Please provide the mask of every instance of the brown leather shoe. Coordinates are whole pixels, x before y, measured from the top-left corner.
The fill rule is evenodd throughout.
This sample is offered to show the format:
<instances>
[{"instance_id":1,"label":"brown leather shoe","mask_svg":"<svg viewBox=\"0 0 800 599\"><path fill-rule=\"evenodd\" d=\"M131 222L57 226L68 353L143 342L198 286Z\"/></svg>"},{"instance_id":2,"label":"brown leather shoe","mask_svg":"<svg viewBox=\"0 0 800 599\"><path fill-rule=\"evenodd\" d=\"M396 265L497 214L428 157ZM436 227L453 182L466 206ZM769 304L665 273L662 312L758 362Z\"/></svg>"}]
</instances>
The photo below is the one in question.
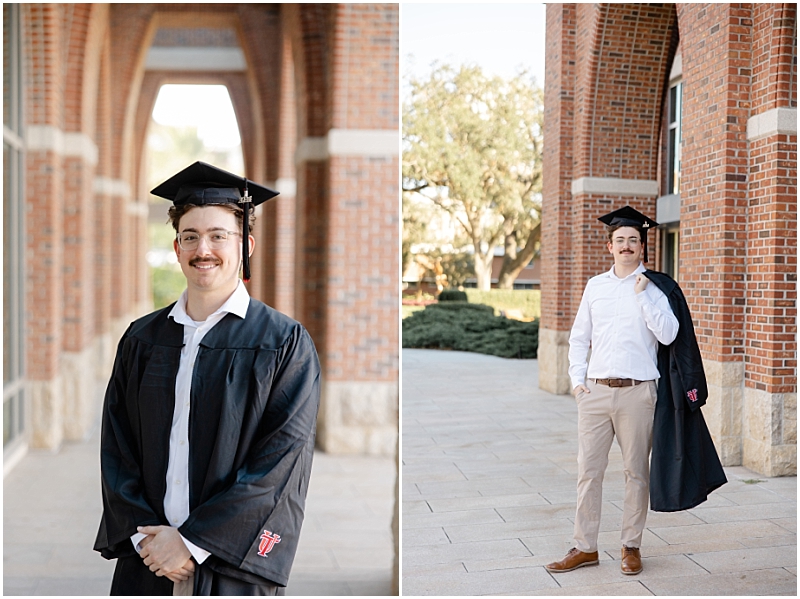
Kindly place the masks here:
<instances>
[{"instance_id":1,"label":"brown leather shoe","mask_svg":"<svg viewBox=\"0 0 800 599\"><path fill-rule=\"evenodd\" d=\"M589 553L583 552L573 547L561 561L550 563L545 566L546 570L552 573L568 572L584 566L596 565L599 563L597 551Z\"/></svg>"},{"instance_id":2,"label":"brown leather shoe","mask_svg":"<svg viewBox=\"0 0 800 599\"><path fill-rule=\"evenodd\" d=\"M639 548L634 548L623 546L622 550L621 565L621 572L626 575L634 575L639 573L643 570Z\"/></svg>"}]
</instances>

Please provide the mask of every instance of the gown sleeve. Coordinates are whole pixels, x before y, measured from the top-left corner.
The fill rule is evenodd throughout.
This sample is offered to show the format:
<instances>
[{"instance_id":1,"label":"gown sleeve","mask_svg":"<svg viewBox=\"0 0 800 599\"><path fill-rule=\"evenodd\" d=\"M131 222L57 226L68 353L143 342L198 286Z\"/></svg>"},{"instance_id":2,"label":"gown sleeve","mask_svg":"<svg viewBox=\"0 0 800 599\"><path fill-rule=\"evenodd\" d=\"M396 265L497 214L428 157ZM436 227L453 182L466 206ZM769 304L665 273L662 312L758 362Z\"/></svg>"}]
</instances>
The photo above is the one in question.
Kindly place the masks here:
<instances>
[{"instance_id":1,"label":"gown sleeve","mask_svg":"<svg viewBox=\"0 0 800 599\"><path fill-rule=\"evenodd\" d=\"M240 571L248 572L282 586L286 585L299 538L313 454L316 420L319 402L320 367L316 351L308 332L298 323L278 352L273 381L256 381L256 394L267 394L264 414L243 465L237 471L232 485L203 502L194 509L179 530L184 537L223 561L208 559L209 567L228 569L227 563Z\"/></svg>"},{"instance_id":2,"label":"gown sleeve","mask_svg":"<svg viewBox=\"0 0 800 599\"><path fill-rule=\"evenodd\" d=\"M101 466L103 513L94 548L107 559L136 554L130 539L137 531L137 526L162 524L145 497L139 452L134 441L134 436L126 404L132 366L135 362L136 344L129 336L130 327L120 340L117 350L112 375L105 393L101 433Z\"/></svg>"}]
</instances>

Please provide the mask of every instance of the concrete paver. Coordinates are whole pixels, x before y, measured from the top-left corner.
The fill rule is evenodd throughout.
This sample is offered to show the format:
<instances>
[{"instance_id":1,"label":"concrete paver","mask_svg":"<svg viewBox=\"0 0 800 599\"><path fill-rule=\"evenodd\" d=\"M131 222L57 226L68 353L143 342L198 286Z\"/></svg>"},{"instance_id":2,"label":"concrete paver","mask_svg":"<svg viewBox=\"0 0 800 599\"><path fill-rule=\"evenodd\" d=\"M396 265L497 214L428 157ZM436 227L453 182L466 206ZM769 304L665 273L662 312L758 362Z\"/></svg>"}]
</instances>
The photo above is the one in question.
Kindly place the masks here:
<instances>
[{"instance_id":1,"label":"concrete paver","mask_svg":"<svg viewBox=\"0 0 800 599\"><path fill-rule=\"evenodd\" d=\"M741 467L725 468L730 482L711 495L708 501L692 510L674 513L649 513L642 548L644 571L634 578L619 573L621 512L624 494L621 452L614 442L604 483L603 510L599 539L600 565L558 575L547 574L543 564L561 558L571 545L576 497L577 409L572 397L551 395L538 388L538 363L534 360L510 360L470 353L426 350L403 350L403 513L402 592L406 595L553 595L796 594L796 477L767 478Z\"/></svg>"},{"instance_id":2,"label":"concrete paver","mask_svg":"<svg viewBox=\"0 0 800 599\"><path fill-rule=\"evenodd\" d=\"M115 563L104 559L92 549L101 513L101 495L99 475L99 436L96 429L91 438L84 443L66 443L58 453L31 451L4 479L4 565L3 590L5 595L108 595ZM396 467L393 459L362 456L339 456L317 453L314 458L304 526L286 595L390 595L394 548L391 532Z\"/></svg>"}]
</instances>

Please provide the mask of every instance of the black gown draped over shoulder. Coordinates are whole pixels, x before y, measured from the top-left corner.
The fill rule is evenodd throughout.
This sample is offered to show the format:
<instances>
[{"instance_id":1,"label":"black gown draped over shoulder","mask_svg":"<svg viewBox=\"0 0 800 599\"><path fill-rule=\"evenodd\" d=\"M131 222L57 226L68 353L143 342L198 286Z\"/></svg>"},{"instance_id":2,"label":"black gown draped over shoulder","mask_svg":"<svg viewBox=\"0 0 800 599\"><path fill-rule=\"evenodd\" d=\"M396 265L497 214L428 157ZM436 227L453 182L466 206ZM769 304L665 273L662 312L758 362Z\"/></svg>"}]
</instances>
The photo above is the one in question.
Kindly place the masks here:
<instances>
[{"instance_id":1,"label":"black gown draped over shoulder","mask_svg":"<svg viewBox=\"0 0 800 599\"><path fill-rule=\"evenodd\" d=\"M653 511L670 512L690 509L705 501L709 493L728 482L700 408L707 401L708 391L701 356L687 302L678 284L666 274L648 270L644 274L666 295L679 324L678 336L669 346L659 344L658 356L659 382L654 421L650 476L650 506Z\"/></svg>"}]
</instances>

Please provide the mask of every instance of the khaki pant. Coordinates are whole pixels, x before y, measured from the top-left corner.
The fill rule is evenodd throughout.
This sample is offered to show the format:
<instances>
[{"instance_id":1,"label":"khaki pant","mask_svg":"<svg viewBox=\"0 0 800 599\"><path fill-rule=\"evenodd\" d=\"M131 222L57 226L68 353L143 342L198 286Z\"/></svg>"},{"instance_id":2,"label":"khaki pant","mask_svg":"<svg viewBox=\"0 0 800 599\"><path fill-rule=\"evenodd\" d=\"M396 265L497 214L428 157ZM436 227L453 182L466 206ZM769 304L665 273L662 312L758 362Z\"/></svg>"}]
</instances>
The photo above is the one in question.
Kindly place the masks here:
<instances>
[{"instance_id":1,"label":"khaki pant","mask_svg":"<svg viewBox=\"0 0 800 599\"><path fill-rule=\"evenodd\" d=\"M625 495L621 536L622 544L631 547L640 547L648 509L649 497L649 460L652 441L653 420L656 398L656 381L647 381L634 386L613 388L590 381L586 382L591 393L579 392L576 398L578 409L578 438L579 442L578 461L577 509L574 530L575 547L584 552L596 552L600 522L602 499L602 484L608 461L608 455L615 433L622 452L625 478Z\"/></svg>"}]
</instances>

